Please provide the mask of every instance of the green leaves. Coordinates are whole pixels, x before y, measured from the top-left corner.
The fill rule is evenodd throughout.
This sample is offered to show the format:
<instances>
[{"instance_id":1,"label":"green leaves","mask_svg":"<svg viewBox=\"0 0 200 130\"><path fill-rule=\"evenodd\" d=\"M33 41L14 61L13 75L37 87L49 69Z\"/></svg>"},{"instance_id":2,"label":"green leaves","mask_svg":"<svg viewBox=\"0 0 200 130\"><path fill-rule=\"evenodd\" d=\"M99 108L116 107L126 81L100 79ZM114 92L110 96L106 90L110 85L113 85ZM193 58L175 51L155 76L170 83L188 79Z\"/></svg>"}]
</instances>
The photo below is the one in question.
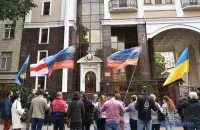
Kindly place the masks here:
<instances>
[{"instance_id":1,"label":"green leaves","mask_svg":"<svg viewBox=\"0 0 200 130\"><path fill-rule=\"evenodd\" d=\"M18 19L20 17L24 18L27 13L29 13L29 11L33 8L37 6L33 3L33 0L0 0L0 20L9 20L14 21Z\"/></svg>"},{"instance_id":2,"label":"green leaves","mask_svg":"<svg viewBox=\"0 0 200 130\"><path fill-rule=\"evenodd\" d=\"M165 61L164 56L163 56L159 53L155 53L155 75L156 77L160 76L163 71L165 71Z\"/></svg>"}]
</instances>

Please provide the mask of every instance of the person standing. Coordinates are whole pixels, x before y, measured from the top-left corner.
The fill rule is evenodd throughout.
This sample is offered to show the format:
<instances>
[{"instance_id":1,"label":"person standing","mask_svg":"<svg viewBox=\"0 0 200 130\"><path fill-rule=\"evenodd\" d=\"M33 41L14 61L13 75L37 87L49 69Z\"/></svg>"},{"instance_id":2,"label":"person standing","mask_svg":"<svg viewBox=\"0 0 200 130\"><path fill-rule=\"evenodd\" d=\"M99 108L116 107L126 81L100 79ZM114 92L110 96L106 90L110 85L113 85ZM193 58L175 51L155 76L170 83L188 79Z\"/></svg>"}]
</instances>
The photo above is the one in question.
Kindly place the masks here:
<instances>
[{"instance_id":1,"label":"person standing","mask_svg":"<svg viewBox=\"0 0 200 130\"><path fill-rule=\"evenodd\" d=\"M80 100L80 96L79 92L74 92L72 96L72 102L70 103L69 104L67 112L67 116L69 120L70 119L71 120L70 125L70 130L81 130L82 128L82 121L84 118L83 119L85 112L85 110L83 102Z\"/></svg>"},{"instance_id":2,"label":"person standing","mask_svg":"<svg viewBox=\"0 0 200 130\"><path fill-rule=\"evenodd\" d=\"M164 96L163 99L164 104L162 105L163 111L164 116L165 114L165 125L164 123L166 130L174 130L175 128L175 106L173 101L168 96Z\"/></svg>"},{"instance_id":3,"label":"person standing","mask_svg":"<svg viewBox=\"0 0 200 130\"><path fill-rule=\"evenodd\" d=\"M181 104L186 101L188 100L186 95L185 95L183 96L182 96L178 103L176 108L177 108L178 113L181 118L182 123L184 123L184 117L185 113L184 115L185 109L184 107L181 107L181 109L179 109ZM184 130L187 130L187 126L183 125L185 126L183 126Z\"/></svg>"},{"instance_id":4,"label":"person standing","mask_svg":"<svg viewBox=\"0 0 200 130\"><path fill-rule=\"evenodd\" d=\"M28 105L28 112L27 117L28 115L26 123L26 130L29 130L30 126L30 122L31 118L30 109L31 103L33 99L34 98L38 95L36 95L36 90L34 89L32 89L31 92L28 97L28 103L27 101Z\"/></svg>"},{"instance_id":5,"label":"person standing","mask_svg":"<svg viewBox=\"0 0 200 130\"><path fill-rule=\"evenodd\" d=\"M124 123L125 125L124 118L124 113L122 112L120 112L120 130L124 130ZM121 95L118 93L115 94L115 99L121 103L123 107L125 107L124 103L121 99Z\"/></svg>"},{"instance_id":6,"label":"person standing","mask_svg":"<svg viewBox=\"0 0 200 130\"><path fill-rule=\"evenodd\" d=\"M129 119L130 117L129 121L131 129L132 130L137 130L137 124L138 116L138 112L135 108L135 105L137 97L136 95L132 95L131 98L131 103L130 103L125 111L128 112L129 112Z\"/></svg>"},{"instance_id":7,"label":"person standing","mask_svg":"<svg viewBox=\"0 0 200 130\"><path fill-rule=\"evenodd\" d=\"M11 109L12 105L11 98L13 96L13 92L11 91L7 93L6 97L2 103L1 117L4 121L4 126L3 130L9 130L11 125Z\"/></svg>"},{"instance_id":8,"label":"person standing","mask_svg":"<svg viewBox=\"0 0 200 130\"><path fill-rule=\"evenodd\" d=\"M105 130L106 115L106 112L102 112L100 111L103 105L106 101L106 96L105 95L101 95L100 100L100 102L97 102L94 107L94 116L95 114L94 118L97 125L98 130Z\"/></svg>"},{"instance_id":9,"label":"person standing","mask_svg":"<svg viewBox=\"0 0 200 130\"><path fill-rule=\"evenodd\" d=\"M82 129L85 130L90 130L90 127L92 123L92 115L94 106L88 99L87 94L83 93L82 101L84 105L85 111L85 113L83 119Z\"/></svg>"},{"instance_id":10,"label":"person standing","mask_svg":"<svg viewBox=\"0 0 200 130\"><path fill-rule=\"evenodd\" d=\"M190 97L191 98L181 104L178 109L178 110L184 108L185 112L184 113L184 122L187 122L187 130L200 130L200 103L197 98L198 98L197 95L197 93L195 92L190 92L189 95Z\"/></svg>"},{"instance_id":11,"label":"person standing","mask_svg":"<svg viewBox=\"0 0 200 130\"><path fill-rule=\"evenodd\" d=\"M152 125L152 130L160 130L161 123L158 118L158 112L161 112L162 114L162 109L159 103L156 102L156 96L153 94L150 95L151 97L154 101L156 105L157 109L157 111L151 110Z\"/></svg>"},{"instance_id":12,"label":"person standing","mask_svg":"<svg viewBox=\"0 0 200 130\"><path fill-rule=\"evenodd\" d=\"M146 130L152 130L152 124L151 113L151 109L154 109L152 110L157 111L157 108L154 101L150 96L148 92L148 90L146 86L143 86L142 89L142 94L138 96L135 106L135 109L138 110L138 117L137 126L137 130L143 130L144 127L146 127Z\"/></svg>"},{"instance_id":13,"label":"person standing","mask_svg":"<svg viewBox=\"0 0 200 130\"><path fill-rule=\"evenodd\" d=\"M120 130L120 112L125 112L124 108L120 102L116 100L115 99L115 93L110 93L109 97L110 96L111 97L110 100L106 101L102 107L101 112L106 112L106 120L105 129L108 130Z\"/></svg>"},{"instance_id":14,"label":"person standing","mask_svg":"<svg viewBox=\"0 0 200 130\"><path fill-rule=\"evenodd\" d=\"M98 95L97 94L93 94L92 100L92 104L95 105L98 101ZM94 118L95 114L94 116L95 112L93 115L93 124L94 130L98 130L97 127L97 125L95 119L94 120L95 116Z\"/></svg>"},{"instance_id":15,"label":"person standing","mask_svg":"<svg viewBox=\"0 0 200 130\"><path fill-rule=\"evenodd\" d=\"M45 112L45 111L49 110L50 106L50 104L48 104L46 99L43 97L43 93L44 93L43 89L38 89L38 96L33 99L31 105L30 110L32 117L32 123L31 127L32 129L30 130L42 130L42 126L44 122Z\"/></svg>"},{"instance_id":16,"label":"person standing","mask_svg":"<svg viewBox=\"0 0 200 130\"><path fill-rule=\"evenodd\" d=\"M67 111L67 106L66 102L62 99L63 94L62 96L62 92L58 91L60 92L57 92L57 98L52 102L52 106L51 110L53 118L54 130L59 130L57 129L61 130L64 130L64 116Z\"/></svg>"},{"instance_id":17,"label":"person standing","mask_svg":"<svg viewBox=\"0 0 200 130\"><path fill-rule=\"evenodd\" d=\"M12 124L13 130L21 130L23 127L23 125L20 119L22 114L26 111L23 109L22 110L20 95L18 94L17 93L14 97L14 104L13 102L11 110L12 116Z\"/></svg>"}]
</instances>

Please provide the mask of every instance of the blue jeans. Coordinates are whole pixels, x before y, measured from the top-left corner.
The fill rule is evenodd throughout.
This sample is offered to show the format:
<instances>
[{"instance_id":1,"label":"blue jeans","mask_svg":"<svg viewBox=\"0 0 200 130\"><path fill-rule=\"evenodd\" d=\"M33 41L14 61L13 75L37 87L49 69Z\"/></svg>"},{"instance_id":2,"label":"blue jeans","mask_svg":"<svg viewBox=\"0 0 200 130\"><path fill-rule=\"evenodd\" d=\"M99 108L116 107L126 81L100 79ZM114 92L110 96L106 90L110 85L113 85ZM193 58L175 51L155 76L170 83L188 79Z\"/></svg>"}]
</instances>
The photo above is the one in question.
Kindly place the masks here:
<instances>
[{"instance_id":1,"label":"blue jeans","mask_svg":"<svg viewBox=\"0 0 200 130\"><path fill-rule=\"evenodd\" d=\"M105 128L105 130L120 130L120 122L114 121L106 121Z\"/></svg>"},{"instance_id":2,"label":"blue jeans","mask_svg":"<svg viewBox=\"0 0 200 130\"><path fill-rule=\"evenodd\" d=\"M175 130L175 122L165 122L165 126L166 130Z\"/></svg>"},{"instance_id":3,"label":"blue jeans","mask_svg":"<svg viewBox=\"0 0 200 130\"><path fill-rule=\"evenodd\" d=\"M31 130L42 130L43 122L44 124L44 119L36 118L32 118L32 123Z\"/></svg>"},{"instance_id":4,"label":"blue jeans","mask_svg":"<svg viewBox=\"0 0 200 130\"><path fill-rule=\"evenodd\" d=\"M188 125L187 130L196 130L194 129L199 130L200 130L200 125L195 125L197 126L189 126Z\"/></svg>"},{"instance_id":5,"label":"blue jeans","mask_svg":"<svg viewBox=\"0 0 200 130\"><path fill-rule=\"evenodd\" d=\"M139 120L138 118L137 125L137 130L143 130L145 126L146 128L146 130L152 130L152 121L150 120L151 121L147 121Z\"/></svg>"},{"instance_id":6,"label":"blue jeans","mask_svg":"<svg viewBox=\"0 0 200 130\"><path fill-rule=\"evenodd\" d=\"M64 119L64 115L61 115L57 116L53 116L53 118L54 130L59 130L57 129L61 130L64 130L64 126L65 120Z\"/></svg>"}]
</instances>

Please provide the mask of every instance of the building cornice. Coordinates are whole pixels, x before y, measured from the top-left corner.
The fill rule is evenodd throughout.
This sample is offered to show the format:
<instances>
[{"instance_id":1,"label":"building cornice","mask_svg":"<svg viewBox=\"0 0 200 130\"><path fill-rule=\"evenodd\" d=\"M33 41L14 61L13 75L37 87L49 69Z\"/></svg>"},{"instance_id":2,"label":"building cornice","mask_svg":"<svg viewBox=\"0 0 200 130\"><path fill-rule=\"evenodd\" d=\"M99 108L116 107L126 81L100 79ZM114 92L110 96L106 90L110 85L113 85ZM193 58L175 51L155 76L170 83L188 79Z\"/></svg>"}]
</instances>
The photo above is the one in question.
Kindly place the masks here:
<instances>
[{"instance_id":1,"label":"building cornice","mask_svg":"<svg viewBox=\"0 0 200 130\"><path fill-rule=\"evenodd\" d=\"M178 17L174 18L143 18L137 19L139 18L133 19L113 19L115 20L109 19L104 19L101 21L102 25L121 26L119 25L129 25L146 24L170 24L168 23L174 24L191 23L199 23L200 21L200 17Z\"/></svg>"},{"instance_id":2,"label":"building cornice","mask_svg":"<svg viewBox=\"0 0 200 130\"><path fill-rule=\"evenodd\" d=\"M144 10L145 12L152 11L176 11L176 9L175 4L144 4Z\"/></svg>"},{"instance_id":3,"label":"building cornice","mask_svg":"<svg viewBox=\"0 0 200 130\"><path fill-rule=\"evenodd\" d=\"M59 27L64 26L64 22L62 21L57 21L53 22L25 22L24 24L24 28L44 28L55 27Z\"/></svg>"}]
</instances>

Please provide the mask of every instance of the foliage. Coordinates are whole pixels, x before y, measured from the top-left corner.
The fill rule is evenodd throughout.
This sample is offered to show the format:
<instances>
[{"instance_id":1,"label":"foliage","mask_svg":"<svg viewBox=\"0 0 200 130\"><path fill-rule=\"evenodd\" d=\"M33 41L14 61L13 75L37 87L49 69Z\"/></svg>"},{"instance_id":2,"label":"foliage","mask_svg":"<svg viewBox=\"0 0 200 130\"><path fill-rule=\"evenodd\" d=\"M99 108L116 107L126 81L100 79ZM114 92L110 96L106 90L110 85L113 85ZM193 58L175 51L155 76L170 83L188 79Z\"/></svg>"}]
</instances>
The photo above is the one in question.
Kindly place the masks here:
<instances>
[{"instance_id":1,"label":"foliage","mask_svg":"<svg viewBox=\"0 0 200 130\"><path fill-rule=\"evenodd\" d=\"M21 94L21 101L23 106L25 106L27 103L28 92L26 88L22 87L20 87L20 88L15 85L11 84L3 84L5 85L1 85L0 88L0 103L5 98L7 93L10 91L12 91L14 95L16 92L16 91L20 90Z\"/></svg>"},{"instance_id":2,"label":"foliage","mask_svg":"<svg viewBox=\"0 0 200 130\"><path fill-rule=\"evenodd\" d=\"M163 71L165 71L165 61L164 56L163 56L159 53L155 53L155 77L156 77L160 76Z\"/></svg>"},{"instance_id":3,"label":"foliage","mask_svg":"<svg viewBox=\"0 0 200 130\"><path fill-rule=\"evenodd\" d=\"M33 3L33 0L0 0L0 20L5 20L10 19L8 20L14 21L18 19L20 17L24 18L27 13L33 8L37 6Z\"/></svg>"},{"instance_id":4,"label":"foliage","mask_svg":"<svg viewBox=\"0 0 200 130\"><path fill-rule=\"evenodd\" d=\"M137 92L141 92L142 85L143 86L147 86L147 87L149 91L149 92L153 92L153 87L152 86L148 81L146 77L142 75L138 75L134 76L134 77L131 84L130 89L132 91Z\"/></svg>"}]
</instances>

